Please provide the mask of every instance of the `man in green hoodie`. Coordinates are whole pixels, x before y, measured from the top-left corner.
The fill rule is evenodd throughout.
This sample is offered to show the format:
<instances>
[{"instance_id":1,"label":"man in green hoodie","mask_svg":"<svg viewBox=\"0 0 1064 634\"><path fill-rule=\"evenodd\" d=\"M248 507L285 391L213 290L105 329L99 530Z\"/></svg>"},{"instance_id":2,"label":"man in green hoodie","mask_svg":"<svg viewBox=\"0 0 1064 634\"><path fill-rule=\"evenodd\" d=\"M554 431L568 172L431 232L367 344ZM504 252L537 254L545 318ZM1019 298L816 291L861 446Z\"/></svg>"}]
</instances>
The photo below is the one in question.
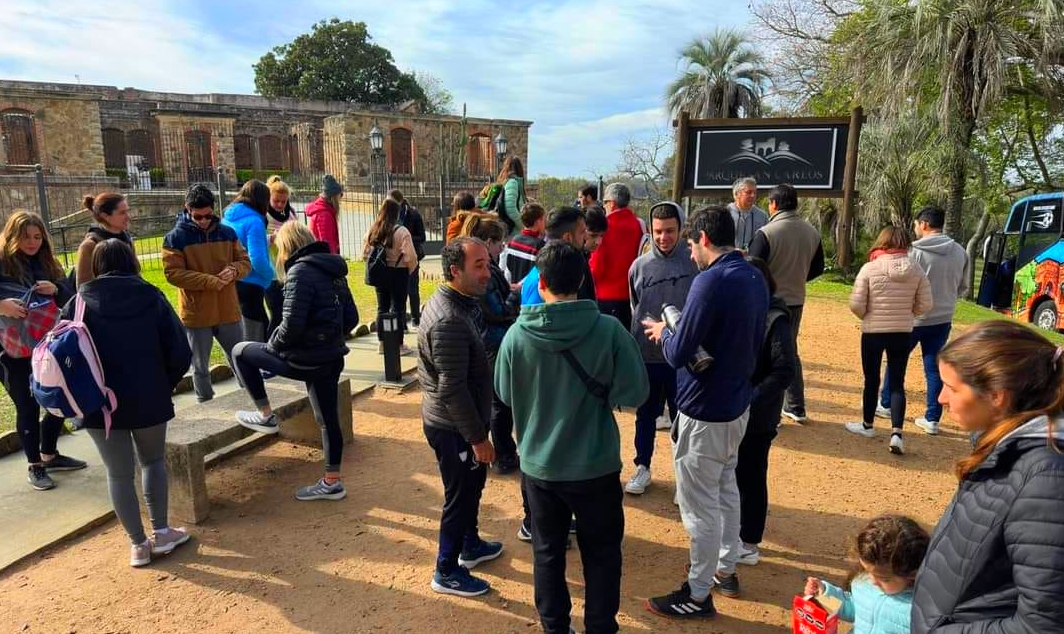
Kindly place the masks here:
<instances>
[{"instance_id":1,"label":"man in green hoodie","mask_svg":"<svg viewBox=\"0 0 1064 634\"><path fill-rule=\"evenodd\" d=\"M561 241L549 243L538 253L539 291L546 303L526 306L503 340L497 359L495 386L500 399L513 409L525 491L531 508L535 599L545 633L569 633L571 604L565 576L565 553L571 517L575 517L585 581L585 629L591 633L617 631L621 569L621 542L624 532L619 431L612 412L615 406L636 407L644 402L650 389L638 345L620 322L601 315L594 301L576 299L586 269L581 249Z\"/></svg>"}]
</instances>

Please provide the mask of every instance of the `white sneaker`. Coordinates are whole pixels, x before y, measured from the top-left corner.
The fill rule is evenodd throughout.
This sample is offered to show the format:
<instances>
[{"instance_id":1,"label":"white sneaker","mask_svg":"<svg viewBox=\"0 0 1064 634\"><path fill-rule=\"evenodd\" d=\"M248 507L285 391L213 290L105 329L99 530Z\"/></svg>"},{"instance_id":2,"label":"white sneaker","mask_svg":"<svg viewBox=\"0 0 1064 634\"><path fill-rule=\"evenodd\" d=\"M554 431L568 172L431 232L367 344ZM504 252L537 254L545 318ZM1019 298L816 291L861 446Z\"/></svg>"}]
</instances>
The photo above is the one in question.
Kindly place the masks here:
<instances>
[{"instance_id":1,"label":"white sneaker","mask_svg":"<svg viewBox=\"0 0 1064 634\"><path fill-rule=\"evenodd\" d=\"M759 548L755 545L750 547L744 544L740 546L740 553L737 562L740 564L753 566L758 564L760 560Z\"/></svg>"},{"instance_id":2,"label":"white sneaker","mask_svg":"<svg viewBox=\"0 0 1064 634\"><path fill-rule=\"evenodd\" d=\"M643 465L638 465L635 473L626 485L625 490L627 493L636 495L643 494L651 482L651 474L648 468Z\"/></svg>"},{"instance_id":3,"label":"white sneaker","mask_svg":"<svg viewBox=\"0 0 1064 634\"><path fill-rule=\"evenodd\" d=\"M874 428L867 428L860 422L849 422L845 424L845 428L848 432L868 438L874 438L876 435Z\"/></svg>"},{"instance_id":4,"label":"white sneaker","mask_svg":"<svg viewBox=\"0 0 1064 634\"><path fill-rule=\"evenodd\" d=\"M890 453L897 455L903 455L904 451L904 445L902 437L897 434L892 434L888 446Z\"/></svg>"},{"instance_id":5,"label":"white sneaker","mask_svg":"<svg viewBox=\"0 0 1064 634\"><path fill-rule=\"evenodd\" d=\"M656 419L656 430L669 430L672 426L672 422L669 417L663 414Z\"/></svg>"},{"instance_id":6,"label":"white sneaker","mask_svg":"<svg viewBox=\"0 0 1064 634\"><path fill-rule=\"evenodd\" d=\"M939 431L939 421L932 421L922 417L915 419L915 426L926 432L929 435L938 435Z\"/></svg>"},{"instance_id":7,"label":"white sneaker","mask_svg":"<svg viewBox=\"0 0 1064 634\"><path fill-rule=\"evenodd\" d=\"M890 420L891 416L891 412L890 408L882 406L881 404L876 406L875 415L877 417Z\"/></svg>"}]
</instances>

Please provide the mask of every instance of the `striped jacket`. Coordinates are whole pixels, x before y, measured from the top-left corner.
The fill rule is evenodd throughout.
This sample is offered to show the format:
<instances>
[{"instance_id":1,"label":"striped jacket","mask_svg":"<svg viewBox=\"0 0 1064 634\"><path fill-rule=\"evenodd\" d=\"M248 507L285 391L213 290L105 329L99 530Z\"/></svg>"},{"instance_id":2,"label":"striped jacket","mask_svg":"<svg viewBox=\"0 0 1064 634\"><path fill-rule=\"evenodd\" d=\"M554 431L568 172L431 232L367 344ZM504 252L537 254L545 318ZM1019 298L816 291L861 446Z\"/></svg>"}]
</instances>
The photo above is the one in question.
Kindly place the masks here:
<instances>
[{"instance_id":1,"label":"striped jacket","mask_svg":"<svg viewBox=\"0 0 1064 634\"><path fill-rule=\"evenodd\" d=\"M545 244L544 239L528 229L524 230L510 241L501 255L499 264L506 276L507 281L511 284L521 282L528 273L535 265L535 260L539 251Z\"/></svg>"}]
</instances>

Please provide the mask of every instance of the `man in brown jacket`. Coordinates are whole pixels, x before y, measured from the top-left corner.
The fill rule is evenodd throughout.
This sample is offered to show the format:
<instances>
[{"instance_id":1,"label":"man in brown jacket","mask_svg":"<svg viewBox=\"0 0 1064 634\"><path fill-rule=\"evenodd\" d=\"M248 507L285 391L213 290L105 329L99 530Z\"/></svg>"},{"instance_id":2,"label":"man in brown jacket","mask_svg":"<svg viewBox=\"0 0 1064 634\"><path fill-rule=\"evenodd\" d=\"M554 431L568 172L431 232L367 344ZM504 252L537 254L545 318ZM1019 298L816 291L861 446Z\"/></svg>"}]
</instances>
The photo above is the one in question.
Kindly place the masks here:
<instances>
[{"instance_id":1,"label":"man in brown jacket","mask_svg":"<svg viewBox=\"0 0 1064 634\"><path fill-rule=\"evenodd\" d=\"M164 238L162 253L165 275L168 281L179 289L178 314L184 326L192 353L193 384L199 402L212 400L213 392L209 372L209 361L213 340L217 339L232 368L231 351L234 345L242 340L241 316L235 283L251 271L249 256L230 227L220 224L220 218L214 213L215 197L207 185L195 184L188 189L185 200L185 208L178 218L174 228Z\"/></svg>"}]
</instances>

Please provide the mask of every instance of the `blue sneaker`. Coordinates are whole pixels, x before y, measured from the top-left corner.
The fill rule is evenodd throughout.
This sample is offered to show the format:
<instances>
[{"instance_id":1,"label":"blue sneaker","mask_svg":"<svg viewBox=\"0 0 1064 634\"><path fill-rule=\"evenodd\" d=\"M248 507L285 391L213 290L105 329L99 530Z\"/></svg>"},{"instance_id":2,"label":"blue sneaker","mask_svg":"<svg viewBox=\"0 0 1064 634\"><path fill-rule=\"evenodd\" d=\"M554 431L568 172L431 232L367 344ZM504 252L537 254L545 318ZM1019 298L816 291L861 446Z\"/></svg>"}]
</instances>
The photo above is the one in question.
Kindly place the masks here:
<instances>
[{"instance_id":1,"label":"blue sneaker","mask_svg":"<svg viewBox=\"0 0 1064 634\"><path fill-rule=\"evenodd\" d=\"M467 568L459 565L450 575L442 575L438 570L434 573L430 588L439 593L450 594L465 597L479 596L487 593L490 589L490 584L486 581L472 576Z\"/></svg>"},{"instance_id":2,"label":"blue sneaker","mask_svg":"<svg viewBox=\"0 0 1064 634\"><path fill-rule=\"evenodd\" d=\"M458 559L459 566L469 569L473 569L478 564L498 558L503 553L503 544L499 542L491 542L480 540L479 544L474 548L470 550L464 550L460 555Z\"/></svg>"}]
</instances>

